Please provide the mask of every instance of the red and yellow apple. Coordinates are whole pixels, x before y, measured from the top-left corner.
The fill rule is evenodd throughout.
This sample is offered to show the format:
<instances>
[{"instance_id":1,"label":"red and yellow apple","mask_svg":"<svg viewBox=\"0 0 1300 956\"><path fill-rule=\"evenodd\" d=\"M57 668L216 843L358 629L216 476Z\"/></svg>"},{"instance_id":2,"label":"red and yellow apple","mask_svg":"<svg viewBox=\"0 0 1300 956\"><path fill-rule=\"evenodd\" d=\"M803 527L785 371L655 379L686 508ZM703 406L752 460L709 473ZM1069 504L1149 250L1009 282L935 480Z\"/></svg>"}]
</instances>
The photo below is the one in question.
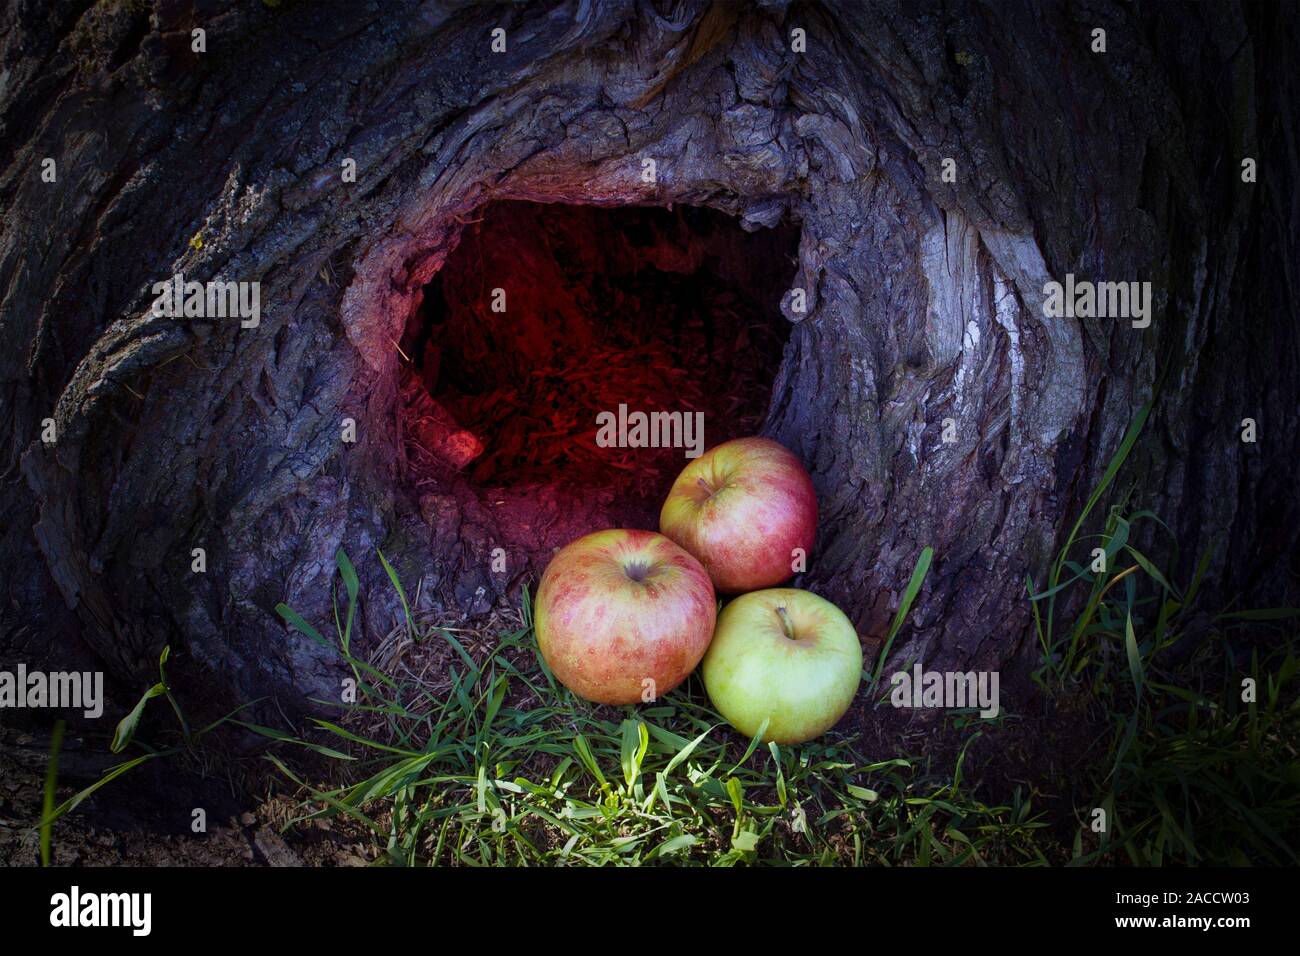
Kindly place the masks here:
<instances>
[{"instance_id":1,"label":"red and yellow apple","mask_svg":"<svg viewBox=\"0 0 1300 956\"><path fill-rule=\"evenodd\" d=\"M712 704L730 724L746 736L754 737L767 719L763 739L785 745L813 739L835 725L851 705L859 685L863 660L859 638L850 620L832 603L808 591L785 588L756 591L737 597L723 609L700 671Z\"/></svg>"},{"instance_id":2,"label":"red and yellow apple","mask_svg":"<svg viewBox=\"0 0 1300 956\"><path fill-rule=\"evenodd\" d=\"M655 699L679 685L697 665L707 649L716 623L717 599L707 573L696 559L664 536L650 531L614 529L587 534L566 546L551 559L539 583L534 612L535 630L542 656L557 679L576 694L597 703L626 704Z\"/></svg>"},{"instance_id":3,"label":"red and yellow apple","mask_svg":"<svg viewBox=\"0 0 1300 956\"><path fill-rule=\"evenodd\" d=\"M811 479L798 458L778 442L763 437L748 437L722 443L689 464L676 479L661 510L659 530L697 558L706 569L719 592L734 593L770 587L792 577L797 548L806 556L814 544L817 521L817 498Z\"/></svg>"}]
</instances>

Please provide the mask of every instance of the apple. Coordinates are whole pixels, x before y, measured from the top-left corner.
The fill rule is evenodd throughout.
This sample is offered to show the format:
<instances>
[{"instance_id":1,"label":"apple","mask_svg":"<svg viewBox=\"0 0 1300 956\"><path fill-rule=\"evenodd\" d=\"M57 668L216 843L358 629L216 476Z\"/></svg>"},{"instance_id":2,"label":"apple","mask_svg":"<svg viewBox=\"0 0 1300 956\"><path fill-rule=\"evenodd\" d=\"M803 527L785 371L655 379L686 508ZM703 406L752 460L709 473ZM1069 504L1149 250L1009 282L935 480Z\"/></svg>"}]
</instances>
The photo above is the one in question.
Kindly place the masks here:
<instances>
[{"instance_id":1,"label":"apple","mask_svg":"<svg viewBox=\"0 0 1300 956\"><path fill-rule=\"evenodd\" d=\"M863 660L860 642L853 624L834 604L806 590L786 588L756 591L738 597L723 609L701 670L706 690L717 711L735 728L752 739L767 718L764 740L786 745L815 738L836 724L851 705L860 681Z\"/></svg>"},{"instance_id":2,"label":"apple","mask_svg":"<svg viewBox=\"0 0 1300 956\"><path fill-rule=\"evenodd\" d=\"M778 442L763 437L747 437L722 443L689 464L674 482L660 513L660 531L696 557L704 565L719 592L736 593L770 587L791 578L796 548L806 556L814 545L817 522L817 499L811 479L798 458Z\"/></svg>"},{"instance_id":3,"label":"apple","mask_svg":"<svg viewBox=\"0 0 1300 956\"><path fill-rule=\"evenodd\" d=\"M541 653L555 677L577 695L597 703L626 704L652 700L679 685L697 665L707 649L716 623L717 601L711 581L698 561L663 535L643 530L612 529L588 534L568 544L553 557L542 576L535 599L534 624Z\"/></svg>"}]
</instances>

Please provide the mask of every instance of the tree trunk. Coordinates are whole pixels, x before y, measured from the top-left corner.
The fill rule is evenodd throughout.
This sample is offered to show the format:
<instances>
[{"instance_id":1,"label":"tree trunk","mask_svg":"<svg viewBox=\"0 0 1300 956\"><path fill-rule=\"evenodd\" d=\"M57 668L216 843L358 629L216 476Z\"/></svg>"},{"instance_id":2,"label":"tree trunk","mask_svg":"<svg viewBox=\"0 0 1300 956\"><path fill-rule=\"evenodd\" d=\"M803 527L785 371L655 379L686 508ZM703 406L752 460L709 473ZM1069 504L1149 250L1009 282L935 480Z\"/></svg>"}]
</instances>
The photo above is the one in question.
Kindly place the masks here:
<instances>
[{"instance_id":1,"label":"tree trunk","mask_svg":"<svg viewBox=\"0 0 1300 956\"><path fill-rule=\"evenodd\" d=\"M362 571L364 633L373 639L392 626L398 600L372 553L379 547L424 601L472 615L509 601L544 562L558 531L627 514L553 489L553 508L574 520L522 529L454 466L431 488L414 486L401 428L402 342L429 284L491 201L715 208L750 230L798 228L796 273L778 308L791 324L762 427L809 465L823 509L817 549L799 583L840 604L868 639L881 637L923 547L936 558L895 654L936 665L1003 666L1026 644L1025 576L1041 574L1143 403L1155 406L1123 478L1172 526L1185 565L1214 541L1208 595L1263 598L1294 560L1297 531L1298 266L1296 20L1293 7L1148 3L1008 4L625 2L495 5L452 3L26 3L4 12L0 167L5 226L0 242L0 444L5 450L0 552L5 568L0 663L98 659L136 690L168 642L186 652L223 698L273 696L290 711L337 692L336 664L274 614L282 600L316 623L328 621L335 550L344 546ZM152 315L153 285L173 277L260 283L261 324ZM1151 322L1047 315L1047 282L1151 282ZM1241 441L1245 418L1257 422L1258 443ZM507 570L493 568L493 548L506 544ZM1244 159L1256 160L1259 181L1243 182Z\"/></svg>"}]
</instances>

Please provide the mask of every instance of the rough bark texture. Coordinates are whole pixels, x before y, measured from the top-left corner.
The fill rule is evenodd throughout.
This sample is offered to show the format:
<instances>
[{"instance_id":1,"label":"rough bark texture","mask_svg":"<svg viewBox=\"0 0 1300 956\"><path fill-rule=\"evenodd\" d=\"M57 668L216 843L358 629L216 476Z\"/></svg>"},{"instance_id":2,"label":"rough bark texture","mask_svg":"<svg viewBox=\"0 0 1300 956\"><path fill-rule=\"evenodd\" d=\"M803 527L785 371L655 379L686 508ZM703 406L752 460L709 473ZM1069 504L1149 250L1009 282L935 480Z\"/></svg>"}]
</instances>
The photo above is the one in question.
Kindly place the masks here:
<instances>
[{"instance_id":1,"label":"rough bark texture","mask_svg":"<svg viewBox=\"0 0 1300 956\"><path fill-rule=\"evenodd\" d=\"M802 226L796 284L809 292L806 315L781 304L793 327L764 430L796 450L813 472L824 514L817 554L802 582L847 608L865 636L881 633L923 546L937 558L897 652L933 663L1004 664L1024 641L1024 575L1039 572L1163 372L1163 387L1128 476L1175 530L1184 561L1216 539L1211 594L1256 593L1292 561L1297 533L1297 265L1300 261L1294 7L1147 3L733 4L650 0L490 6L444 3L15 2L0 22L0 206L0 428L4 489L0 502L0 657L31 662L92 652L124 679L150 674L163 643L179 644L235 699L272 694L292 709L313 693L334 696L337 676L322 651L285 629L272 610L283 599L310 620L327 621L334 551L343 544L362 568L367 631L387 630L396 600L371 555L382 544L412 590L470 613L511 597L521 576L490 573L491 513L424 514L401 481L396 338L473 211L491 198L597 204L707 204L756 229L789 218ZM262 324L152 317L150 285L174 275L262 282ZM1151 280L1157 297L1152 324L1045 317L1042 286L1069 273L1091 280ZM207 574L190 573L190 550L206 547ZM1241 182L1242 157L1258 160L1259 182ZM1245 417L1258 420L1259 444L1239 440ZM42 157L57 160L57 184L40 180ZM191 28L205 28L207 53L191 53ZM357 444L339 441L345 417L357 420ZM1092 28L1106 29L1107 52L1090 51ZM507 52L491 52L492 28L506 29ZM644 158L657 160L657 184L641 181ZM791 52L793 29L807 31L807 53ZM45 418L56 420L57 443L40 441ZM357 182L339 176L344 158L356 159ZM942 181L944 158L955 160L956 183ZM954 419L956 442L942 441L943 419Z\"/></svg>"}]
</instances>

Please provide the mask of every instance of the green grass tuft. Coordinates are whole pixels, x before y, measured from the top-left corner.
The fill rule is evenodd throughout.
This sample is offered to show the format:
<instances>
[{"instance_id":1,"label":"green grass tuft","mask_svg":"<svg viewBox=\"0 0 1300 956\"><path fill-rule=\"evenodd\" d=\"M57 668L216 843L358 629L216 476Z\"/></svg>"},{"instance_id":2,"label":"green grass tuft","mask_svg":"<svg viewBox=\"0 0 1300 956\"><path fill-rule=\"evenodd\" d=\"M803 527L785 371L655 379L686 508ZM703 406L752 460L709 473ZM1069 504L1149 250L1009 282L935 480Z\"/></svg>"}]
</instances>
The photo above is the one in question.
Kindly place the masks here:
<instances>
[{"instance_id":1,"label":"green grass tuft","mask_svg":"<svg viewBox=\"0 0 1300 956\"><path fill-rule=\"evenodd\" d=\"M1258 702L1237 706L1239 680L1229 667L1220 694L1194 688L1187 675L1216 672L1206 658L1229 646L1217 633L1181 664L1167 667L1163 658L1178 640L1190 587L1179 590L1127 541L1127 529L1147 516L1113 513L1102 536L1108 554L1128 553L1133 564L1097 580L1065 559L1078 587L1088 589L1082 613L1071 629L1069 667L1045 659L1039 682L1056 694L1083 692L1105 715L1109 750L1075 786L1074 822L1051 820L1034 806L1033 783L995 801L967 779L967 748L982 736L995 745L1006 724L955 718L951 726L965 737L953 768L942 773L923 755L864 755L854 740L832 734L796 748L740 740L709 705L696 678L656 704L619 710L587 704L556 684L537 651L526 590L517 627L464 642L445 628L414 622L404 603L413 646L446 645L446 686L439 695L417 680L398 680L351 656L344 623L333 647L357 673L363 699L335 721L315 721L330 743L296 741L333 760L350 762L346 785L314 785L274 755L271 760L303 790L302 813L290 824L319 817L346 817L372 834L389 864L515 865L616 864L931 865L1294 862L1298 794L1296 657L1282 648L1269 667L1253 659L1248 674L1262 690ZM1289 614L1280 610L1224 617L1225 626L1275 625ZM919 559L907 603L919 587L930 560ZM349 609L335 620L352 620L357 590L347 586ZM1096 807L1106 811L1105 830L1093 830Z\"/></svg>"}]
</instances>

